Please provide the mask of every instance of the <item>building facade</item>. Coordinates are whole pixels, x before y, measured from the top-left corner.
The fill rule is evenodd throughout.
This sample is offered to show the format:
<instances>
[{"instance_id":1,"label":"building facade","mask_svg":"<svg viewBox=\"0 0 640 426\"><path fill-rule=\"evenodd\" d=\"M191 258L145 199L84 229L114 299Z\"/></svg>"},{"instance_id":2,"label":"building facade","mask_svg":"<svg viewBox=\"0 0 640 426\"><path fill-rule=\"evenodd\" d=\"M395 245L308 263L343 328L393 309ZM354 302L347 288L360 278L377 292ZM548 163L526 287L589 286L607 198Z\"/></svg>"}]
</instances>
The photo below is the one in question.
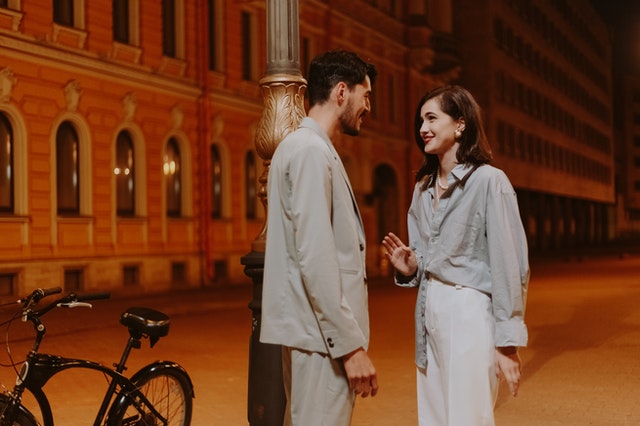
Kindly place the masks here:
<instances>
[{"instance_id":1,"label":"building facade","mask_svg":"<svg viewBox=\"0 0 640 426\"><path fill-rule=\"evenodd\" d=\"M3 169L0 181L0 297L21 294L35 287L61 286L66 290L119 289L126 291L149 291L247 280L240 262L262 229L265 212L257 197L264 165L252 142L263 105L258 83L265 70L265 5L263 1L210 0L56 0L50 1L0 0L0 137L5 145L0 158ZM369 261L371 274L387 273L378 246L385 231L402 232L416 159L410 158L410 126L415 102L425 90L452 80L458 65L448 61L434 73L433 66L449 54L431 49L433 32L428 16L451 19L449 2L434 9L430 2L301 0L300 5L301 62L304 70L315 53L338 47L354 50L377 66L380 74L375 89L374 109L361 136L336 141L362 207L369 243Z\"/></svg>"},{"instance_id":2,"label":"building facade","mask_svg":"<svg viewBox=\"0 0 640 426\"><path fill-rule=\"evenodd\" d=\"M617 147L617 179L616 192L618 208L618 229L621 237L630 239L637 238L640 234L640 79L633 75L626 75L624 80L620 82L620 101L619 110L622 114L617 126L620 130L617 134L619 143Z\"/></svg>"},{"instance_id":3,"label":"building facade","mask_svg":"<svg viewBox=\"0 0 640 426\"><path fill-rule=\"evenodd\" d=\"M461 82L476 94L480 104L485 108L488 132L494 149L496 165L506 171L517 190L526 231L532 251L574 248L615 239L614 151L611 62L612 52L610 35L603 21L587 0L487 0L481 8L473 0L454 0L455 34L459 37L464 67Z\"/></svg>"},{"instance_id":4,"label":"building facade","mask_svg":"<svg viewBox=\"0 0 640 426\"><path fill-rule=\"evenodd\" d=\"M254 138L263 107L259 83L265 72L265 2L257 0L0 0L0 138L5 145L0 157L0 297L23 293L34 287L62 286L67 290L117 289L144 291L248 281L240 261L263 228L265 210L259 200L266 164L254 148ZM586 1L485 0L418 1L371 0L300 0L300 61L303 76L312 56L331 48L352 49L377 66L380 75L374 87L373 108L358 138L345 137L334 141L352 181L366 227L369 275L389 274L379 242L389 230L406 236L405 220L415 172L422 161L412 137L414 108L421 95L439 85L460 81L472 91L484 109L497 166L506 170L518 192L524 221L533 251L600 242L615 235L613 138L611 100L610 48L605 28Z\"/></svg>"}]
</instances>

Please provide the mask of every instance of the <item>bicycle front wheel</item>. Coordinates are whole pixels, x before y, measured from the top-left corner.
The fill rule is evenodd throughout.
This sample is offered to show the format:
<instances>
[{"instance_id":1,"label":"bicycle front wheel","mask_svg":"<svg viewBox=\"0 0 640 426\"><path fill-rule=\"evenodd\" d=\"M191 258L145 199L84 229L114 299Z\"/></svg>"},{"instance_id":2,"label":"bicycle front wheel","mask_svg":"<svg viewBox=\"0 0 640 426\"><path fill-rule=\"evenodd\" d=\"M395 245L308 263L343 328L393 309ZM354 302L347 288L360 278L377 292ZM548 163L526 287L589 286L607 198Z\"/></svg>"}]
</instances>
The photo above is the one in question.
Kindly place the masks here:
<instances>
[{"instance_id":1,"label":"bicycle front wheel","mask_svg":"<svg viewBox=\"0 0 640 426\"><path fill-rule=\"evenodd\" d=\"M9 397L4 394L0 394L0 426L39 426L37 421L33 415L28 410L22 406L18 406L15 413L11 414L11 406ZM12 416L12 420L8 418Z\"/></svg>"},{"instance_id":2,"label":"bicycle front wheel","mask_svg":"<svg viewBox=\"0 0 640 426\"><path fill-rule=\"evenodd\" d=\"M148 370L135 379L135 384L140 392L147 399L148 404L139 398L134 402L130 402L125 408L118 424L122 425L153 426L164 424L162 419L166 420L168 426L188 426L191 422L193 393L190 379L182 369L174 367L167 367L156 370ZM159 413L162 418L158 417L155 412Z\"/></svg>"}]
</instances>

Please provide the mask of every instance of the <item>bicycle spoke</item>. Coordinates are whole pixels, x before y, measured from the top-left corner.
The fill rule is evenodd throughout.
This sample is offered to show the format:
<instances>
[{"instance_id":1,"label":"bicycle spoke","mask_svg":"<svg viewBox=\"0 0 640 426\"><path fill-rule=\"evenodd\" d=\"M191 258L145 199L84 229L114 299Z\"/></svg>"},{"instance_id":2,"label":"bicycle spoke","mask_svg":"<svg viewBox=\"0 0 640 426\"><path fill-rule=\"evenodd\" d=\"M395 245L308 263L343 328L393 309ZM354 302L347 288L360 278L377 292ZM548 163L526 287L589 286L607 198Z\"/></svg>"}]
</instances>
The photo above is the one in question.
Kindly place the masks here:
<instances>
[{"instance_id":1,"label":"bicycle spoke","mask_svg":"<svg viewBox=\"0 0 640 426\"><path fill-rule=\"evenodd\" d=\"M123 424L138 425L159 425L163 422L154 414L154 410L165 419L168 425L184 425L186 416L185 409L185 399L188 398L182 385L177 378L167 374L159 374L141 383L138 390L150 403L153 409L146 405L143 400L138 400L138 407L130 406L123 421Z\"/></svg>"}]
</instances>

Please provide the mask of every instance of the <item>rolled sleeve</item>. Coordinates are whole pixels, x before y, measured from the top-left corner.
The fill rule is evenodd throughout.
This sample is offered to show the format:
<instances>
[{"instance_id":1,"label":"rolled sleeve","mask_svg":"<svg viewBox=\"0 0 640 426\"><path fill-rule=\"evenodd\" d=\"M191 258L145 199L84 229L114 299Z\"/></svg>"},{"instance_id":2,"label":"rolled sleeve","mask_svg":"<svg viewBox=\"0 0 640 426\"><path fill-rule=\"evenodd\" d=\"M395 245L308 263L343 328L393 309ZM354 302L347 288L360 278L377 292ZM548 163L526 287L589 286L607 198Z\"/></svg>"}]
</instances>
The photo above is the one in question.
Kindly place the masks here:
<instances>
[{"instance_id":1,"label":"rolled sleeve","mask_svg":"<svg viewBox=\"0 0 640 426\"><path fill-rule=\"evenodd\" d=\"M492 299L495 322L495 343L497 347L514 346L526 346L528 338L527 330L524 320L526 301L529 278L529 269L527 243L519 212L515 191L506 177L503 173L498 173L489 191L486 216L487 220L487 236L492 286Z\"/></svg>"}]
</instances>

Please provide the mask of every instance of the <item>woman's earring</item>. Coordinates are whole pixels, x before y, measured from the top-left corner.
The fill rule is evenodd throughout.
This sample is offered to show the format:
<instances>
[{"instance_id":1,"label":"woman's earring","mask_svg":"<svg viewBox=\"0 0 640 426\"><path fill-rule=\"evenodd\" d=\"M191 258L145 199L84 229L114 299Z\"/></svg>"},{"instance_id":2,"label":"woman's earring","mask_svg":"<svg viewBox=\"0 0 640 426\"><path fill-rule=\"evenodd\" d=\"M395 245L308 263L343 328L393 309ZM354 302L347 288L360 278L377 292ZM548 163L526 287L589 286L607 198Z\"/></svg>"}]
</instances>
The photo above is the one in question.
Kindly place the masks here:
<instances>
[{"instance_id":1,"label":"woman's earring","mask_svg":"<svg viewBox=\"0 0 640 426\"><path fill-rule=\"evenodd\" d=\"M462 135L462 132L458 129L457 128L454 132L454 135L455 139L460 139Z\"/></svg>"}]
</instances>

